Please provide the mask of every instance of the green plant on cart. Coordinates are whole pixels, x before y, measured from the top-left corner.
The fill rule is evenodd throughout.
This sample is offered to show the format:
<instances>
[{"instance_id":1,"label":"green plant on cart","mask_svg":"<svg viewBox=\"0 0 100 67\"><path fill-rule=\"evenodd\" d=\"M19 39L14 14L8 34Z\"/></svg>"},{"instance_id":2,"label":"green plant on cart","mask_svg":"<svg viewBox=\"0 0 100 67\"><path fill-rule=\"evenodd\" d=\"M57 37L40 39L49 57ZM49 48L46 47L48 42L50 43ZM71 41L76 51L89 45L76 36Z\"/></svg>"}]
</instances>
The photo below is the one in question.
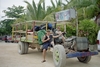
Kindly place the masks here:
<instances>
[{"instance_id":1,"label":"green plant on cart","mask_svg":"<svg viewBox=\"0 0 100 67\"><path fill-rule=\"evenodd\" d=\"M89 41L89 44L93 45L96 44L97 36L98 30L100 30L100 29L95 22L91 20L86 19L81 21L80 20L79 27L79 36L83 37L87 37Z\"/></svg>"}]
</instances>

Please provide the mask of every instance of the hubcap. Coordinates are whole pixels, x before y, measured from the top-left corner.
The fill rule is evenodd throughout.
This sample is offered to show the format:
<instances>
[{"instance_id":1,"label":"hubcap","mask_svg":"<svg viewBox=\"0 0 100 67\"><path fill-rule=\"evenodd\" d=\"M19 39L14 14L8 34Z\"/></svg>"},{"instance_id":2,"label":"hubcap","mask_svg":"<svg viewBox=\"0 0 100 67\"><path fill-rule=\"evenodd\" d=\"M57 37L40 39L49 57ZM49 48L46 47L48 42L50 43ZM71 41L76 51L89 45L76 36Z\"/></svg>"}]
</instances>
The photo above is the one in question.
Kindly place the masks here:
<instances>
[{"instance_id":1,"label":"hubcap","mask_svg":"<svg viewBox=\"0 0 100 67\"><path fill-rule=\"evenodd\" d=\"M58 64L60 58L58 50L56 50L55 53L55 60Z\"/></svg>"},{"instance_id":2,"label":"hubcap","mask_svg":"<svg viewBox=\"0 0 100 67\"><path fill-rule=\"evenodd\" d=\"M86 58L87 57L80 57L81 61L84 61Z\"/></svg>"}]
</instances>

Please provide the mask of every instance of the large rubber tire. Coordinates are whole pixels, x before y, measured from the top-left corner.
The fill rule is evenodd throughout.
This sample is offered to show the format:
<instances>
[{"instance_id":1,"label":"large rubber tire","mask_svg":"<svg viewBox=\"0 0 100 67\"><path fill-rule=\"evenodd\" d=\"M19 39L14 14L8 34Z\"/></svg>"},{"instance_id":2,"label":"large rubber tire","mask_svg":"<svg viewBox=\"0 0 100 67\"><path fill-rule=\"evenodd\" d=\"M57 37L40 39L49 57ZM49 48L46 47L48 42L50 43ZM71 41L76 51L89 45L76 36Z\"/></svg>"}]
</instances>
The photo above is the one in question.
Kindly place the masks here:
<instances>
[{"instance_id":1,"label":"large rubber tire","mask_svg":"<svg viewBox=\"0 0 100 67\"><path fill-rule=\"evenodd\" d=\"M65 67L66 65L66 53L64 47L61 45L55 45L54 48L53 55L53 59L55 67Z\"/></svg>"},{"instance_id":2,"label":"large rubber tire","mask_svg":"<svg viewBox=\"0 0 100 67\"><path fill-rule=\"evenodd\" d=\"M28 49L29 47L28 43L23 44L25 45L25 48L24 53L27 54L28 53Z\"/></svg>"},{"instance_id":3,"label":"large rubber tire","mask_svg":"<svg viewBox=\"0 0 100 67\"><path fill-rule=\"evenodd\" d=\"M24 50L26 49L24 49L25 47L25 46L23 42L19 41L18 46L19 46L18 49L19 54L24 54Z\"/></svg>"},{"instance_id":4,"label":"large rubber tire","mask_svg":"<svg viewBox=\"0 0 100 67\"><path fill-rule=\"evenodd\" d=\"M80 62L87 63L91 60L91 56L87 56L83 57L77 57Z\"/></svg>"}]
</instances>

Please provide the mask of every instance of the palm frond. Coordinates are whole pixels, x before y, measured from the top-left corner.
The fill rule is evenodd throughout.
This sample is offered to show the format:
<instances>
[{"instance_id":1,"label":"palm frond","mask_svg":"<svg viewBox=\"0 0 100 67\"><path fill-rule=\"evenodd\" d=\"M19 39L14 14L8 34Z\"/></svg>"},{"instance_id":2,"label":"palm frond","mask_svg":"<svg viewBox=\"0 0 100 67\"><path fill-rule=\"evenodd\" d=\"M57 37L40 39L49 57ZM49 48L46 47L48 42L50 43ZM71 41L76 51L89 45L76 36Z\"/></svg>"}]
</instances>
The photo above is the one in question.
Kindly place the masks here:
<instances>
[{"instance_id":1,"label":"palm frond","mask_svg":"<svg viewBox=\"0 0 100 67\"><path fill-rule=\"evenodd\" d=\"M51 0L51 5L52 3L53 8L55 8L55 4L54 4L53 0Z\"/></svg>"},{"instance_id":2,"label":"palm frond","mask_svg":"<svg viewBox=\"0 0 100 67\"><path fill-rule=\"evenodd\" d=\"M34 0L32 2L32 3L34 11L35 14L33 15L37 17L36 14L37 10L36 5L34 1Z\"/></svg>"},{"instance_id":3,"label":"palm frond","mask_svg":"<svg viewBox=\"0 0 100 67\"><path fill-rule=\"evenodd\" d=\"M44 2L44 0L39 0L39 1L38 5Z\"/></svg>"},{"instance_id":4,"label":"palm frond","mask_svg":"<svg viewBox=\"0 0 100 67\"><path fill-rule=\"evenodd\" d=\"M45 12L45 0L43 2L43 8Z\"/></svg>"},{"instance_id":5,"label":"palm frond","mask_svg":"<svg viewBox=\"0 0 100 67\"><path fill-rule=\"evenodd\" d=\"M34 9L31 4L27 1L23 1L27 4L27 8L31 14L31 15L35 15L35 13ZM31 16L35 19L36 19L36 16Z\"/></svg>"}]
</instances>

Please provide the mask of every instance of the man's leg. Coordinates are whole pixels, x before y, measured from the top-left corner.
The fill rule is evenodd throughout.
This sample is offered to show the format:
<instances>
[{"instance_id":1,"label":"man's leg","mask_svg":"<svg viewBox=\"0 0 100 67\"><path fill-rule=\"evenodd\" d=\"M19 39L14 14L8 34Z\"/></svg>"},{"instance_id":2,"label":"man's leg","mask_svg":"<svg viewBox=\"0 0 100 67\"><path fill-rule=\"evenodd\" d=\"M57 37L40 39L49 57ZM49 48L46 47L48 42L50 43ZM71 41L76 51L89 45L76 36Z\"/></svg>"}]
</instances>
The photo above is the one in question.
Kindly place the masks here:
<instances>
[{"instance_id":1,"label":"man's leg","mask_svg":"<svg viewBox=\"0 0 100 67\"><path fill-rule=\"evenodd\" d=\"M49 43L45 43L43 46L43 61L41 62L46 62L46 59L45 61L46 57L46 52L49 46Z\"/></svg>"},{"instance_id":2,"label":"man's leg","mask_svg":"<svg viewBox=\"0 0 100 67\"><path fill-rule=\"evenodd\" d=\"M66 37L62 36L63 44L65 42L65 38Z\"/></svg>"},{"instance_id":3,"label":"man's leg","mask_svg":"<svg viewBox=\"0 0 100 67\"><path fill-rule=\"evenodd\" d=\"M43 49L43 61L41 62L45 62L46 60L45 61L46 53L46 49Z\"/></svg>"},{"instance_id":4,"label":"man's leg","mask_svg":"<svg viewBox=\"0 0 100 67\"><path fill-rule=\"evenodd\" d=\"M54 49L54 41L52 41L51 44L53 47Z\"/></svg>"},{"instance_id":5,"label":"man's leg","mask_svg":"<svg viewBox=\"0 0 100 67\"><path fill-rule=\"evenodd\" d=\"M41 62L46 62L45 58L46 60L46 51L48 47L48 43L45 43L43 46L43 54L42 52L43 56L43 61Z\"/></svg>"}]
</instances>

